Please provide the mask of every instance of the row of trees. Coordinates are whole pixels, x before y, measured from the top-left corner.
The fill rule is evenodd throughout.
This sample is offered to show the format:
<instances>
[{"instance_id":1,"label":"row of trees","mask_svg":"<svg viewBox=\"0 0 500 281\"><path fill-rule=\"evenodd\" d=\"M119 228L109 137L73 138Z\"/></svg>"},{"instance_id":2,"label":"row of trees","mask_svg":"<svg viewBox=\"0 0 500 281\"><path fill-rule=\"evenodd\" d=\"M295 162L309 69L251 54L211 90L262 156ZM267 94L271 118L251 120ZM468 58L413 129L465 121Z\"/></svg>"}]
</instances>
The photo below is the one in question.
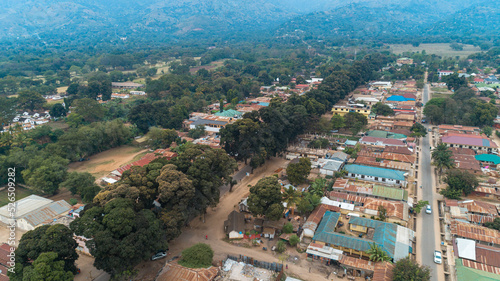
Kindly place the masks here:
<instances>
[{"instance_id":1,"label":"row of trees","mask_svg":"<svg viewBox=\"0 0 500 281\"><path fill-rule=\"evenodd\" d=\"M16 182L25 183L37 191L48 194L56 193L61 183L66 180L68 163L108 149L122 145L130 141L132 135L131 130L118 120L107 122L99 122L77 128L71 129L66 132L59 130L53 130L48 126L41 126L29 131L4 132L0 136L0 148L2 152L0 156L0 168L6 171L7 167L16 168ZM93 186L86 187L96 190ZM91 200L90 195L86 197Z\"/></svg>"},{"instance_id":2,"label":"row of trees","mask_svg":"<svg viewBox=\"0 0 500 281\"><path fill-rule=\"evenodd\" d=\"M93 239L86 243L95 259L95 266L114 275L130 270L142 260L146 259L152 252L166 247L164 241L168 241L180 235L182 227L194 217L205 213L207 208L215 205L219 202L220 186L231 180L230 176L236 168L236 162L220 149L213 149L207 146L195 145L186 142L177 150L181 155L169 161L164 158L157 159L143 167L135 166L123 174L121 181L102 190L96 195L92 204L87 205L81 217L72 222L71 228L75 233Z\"/></svg>"},{"instance_id":3,"label":"row of trees","mask_svg":"<svg viewBox=\"0 0 500 281\"><path fill-rule=\"evenodd\" d=\"M221 142L228 153L238 159L246 160L253 157L260 158L273 156L281 152L287 147L287 143L306 130L308 124L316 120L339 100L343 98L356 87L369 80L373 77L373 73L386 62L386 57L382 55L371 55L362 60L356 62L345 70L341 70L340 66L332 67L331 73L322 83L317 90L313 90L302 96L292 95L285 104L278 98L274 98L268 107L263 108L256 112L245 114L242 119L226 126L221 132ZM346 121L348 126L358 128L366 123L366 117L360 117L351 114ZM254 161L254 163L262 163L262 161Z\"/></svg>"}]
</instances>

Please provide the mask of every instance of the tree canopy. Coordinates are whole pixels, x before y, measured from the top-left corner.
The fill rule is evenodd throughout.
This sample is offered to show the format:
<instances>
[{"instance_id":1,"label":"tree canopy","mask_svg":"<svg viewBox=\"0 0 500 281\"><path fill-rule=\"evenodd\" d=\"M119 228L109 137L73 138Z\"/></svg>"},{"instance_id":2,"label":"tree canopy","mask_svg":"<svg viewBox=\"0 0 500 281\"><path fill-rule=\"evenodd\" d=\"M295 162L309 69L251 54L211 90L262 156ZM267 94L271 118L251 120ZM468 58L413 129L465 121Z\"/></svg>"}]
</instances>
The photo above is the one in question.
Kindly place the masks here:
<instances>
[{"instance_id":1,"label":"tree canopy","mask_svg":"<svg viewBox=\"0 0 500 281\"><path fill-rule=\"evenodd\" d=\"M310 173L311 169L311 163L309 159L310 158L300 158L298 163L290 163L287 168L286 170L287 176L289 180L292 184L300 184L305 182Z\"/></svg>"},{"instance_id":2,"label":"tree canopy","mask_svg":"<svg viewBox=\"0 0 500 281\"><path fill-rule=\"evenodd\" d=\"M279 220L283 214L284 208L282 204L281 186L278 181L279 180L275 177L272 176L261 179L256 185L250 188L250 194L248 200L249 209L253 214L258 215L264 215L267 219L272 220Z\"/></svg>"},{"instance_id":3,"label":"tree canopy","mask_svg":"<svg viewBox=\"0 0 500 281\"><path fill-rule=\"evenodd\" d=\"M212 262L214 253L210 246L207 244L202 243L198 243L186 249L182 252L182 256L178 263L181 265L190 268L206 268L212 266Z\"/></svg>"},{"instance_id":4,"label":"tree canopy","mask_svg":"<svg viewBox=\"0 0 500 281\"><path fill-rule=\"evenodd\" d=\"M429 281L431 276L431 271L429 267L420 265L415 262L408 257L398 260L395 264L393 271L393 281L405 281L409 280L418 281Z\"/></svg>"}]
</instances>

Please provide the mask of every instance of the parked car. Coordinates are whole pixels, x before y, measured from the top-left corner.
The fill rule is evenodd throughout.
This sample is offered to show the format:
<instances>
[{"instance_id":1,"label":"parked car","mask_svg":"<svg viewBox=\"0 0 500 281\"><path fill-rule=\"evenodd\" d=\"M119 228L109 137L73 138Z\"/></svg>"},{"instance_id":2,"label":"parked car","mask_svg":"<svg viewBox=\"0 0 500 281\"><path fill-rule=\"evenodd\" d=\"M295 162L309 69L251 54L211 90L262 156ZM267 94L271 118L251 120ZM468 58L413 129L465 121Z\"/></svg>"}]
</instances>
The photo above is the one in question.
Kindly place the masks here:
<instances>
[{"instance_id":1,"label":"parked car","mask_svg":"<svg viewBox=\"0 0 500 281\"><path fill-rule=\"evenodd\" d=\"M436 250L434 253L434 262L438 264L441 264L442 262L442 256L441 252Z\"/></svg>"},{"instance_id":2,"label":"parked car","mask_svg":"<svg viewBox=\"0 0 500 281\"><path fill-rule=\"evenodd\" d=\"M431 214L432 212L431 206L429 205L427 205L426 208L425 212L428 214Z\"/></svg>"},{"instance_id":3,"label":"parked car","mask_svg":"<svg viewBox=\"0 0 500 281\"><path fill-rule=\"evenodd\" d=\"M167 252L161 251L162 252L157 252L156 254L151 257L151 259L152 261L157 260L163 258L167 256Z\"/></svg>"}]
</instances>

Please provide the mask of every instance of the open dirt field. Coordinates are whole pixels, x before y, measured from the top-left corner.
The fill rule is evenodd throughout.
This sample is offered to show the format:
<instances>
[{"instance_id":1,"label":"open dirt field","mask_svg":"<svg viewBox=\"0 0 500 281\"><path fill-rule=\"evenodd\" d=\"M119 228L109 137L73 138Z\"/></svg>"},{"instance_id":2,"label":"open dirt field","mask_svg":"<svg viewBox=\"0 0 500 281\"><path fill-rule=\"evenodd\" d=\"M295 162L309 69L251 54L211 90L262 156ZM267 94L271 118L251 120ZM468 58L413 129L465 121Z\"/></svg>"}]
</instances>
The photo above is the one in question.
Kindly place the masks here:
<instances>
[{"instance_id":1,"label":"open dirt field","mask_svg":"<svg viewBox=\"0 0 500 281\"><path fill-rule=\"evenodd\" d=\"M57 89L57 93L62 94L66 93L66 92L68 88L69 87L65 86L63 87L58 87Z\"/></svg>"},{"instance_id":2,"label":"open dirt field","mask_svg":"<svg viewBox=\"0 0 500 281\"><path fill-rule=\"evenodd\" d=\"M120 147L114 148L92 156L91 156L89 161L69 163L69 171L88 172L92 174L97 178L101 177L118 168L122 166L138 160L145 154L148 150L126 145Z\"/></svg>"},{"instance_id":3,"label":"open dirt field","mask_svg":"<svg viewBox=\"0 0 500 281\"><path fill-rule=\"evenodd\" d=\"M438 43L434 44L421 44L417 47L415 47L410 44L396 44L390 45L391 51L397 54L401 54L404 52L421 52L425 50L427 54L433 54L444 57L453 57L458 56L462 57L462 58L474 53L481 52L480 48L472 45L463 45L463 50L458 51L451 49L450 44L446 43Z\"/></svg>"}]
</instances>

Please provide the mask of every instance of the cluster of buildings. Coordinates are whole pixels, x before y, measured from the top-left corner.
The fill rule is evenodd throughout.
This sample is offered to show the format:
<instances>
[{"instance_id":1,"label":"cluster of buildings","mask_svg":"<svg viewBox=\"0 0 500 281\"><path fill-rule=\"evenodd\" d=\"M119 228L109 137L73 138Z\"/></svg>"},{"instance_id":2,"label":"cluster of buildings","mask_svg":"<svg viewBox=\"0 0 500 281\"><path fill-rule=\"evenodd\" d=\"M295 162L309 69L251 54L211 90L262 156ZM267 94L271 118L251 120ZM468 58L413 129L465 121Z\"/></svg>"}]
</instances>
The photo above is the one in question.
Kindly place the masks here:
<instances>
[{"instance_id":1,"label":"cluster of buildings","mask_svg":"<svg viewBox=\"0 0 500 281\"><path fill-rule=\"evenodd\" d=\"M11 123L3 127L1 132L6 132L19 126L25 131L33 129L37 126L45 124L49 122L51 117L48 111L36 111L31 113L29 112L23 112L22 114L18 114L12 119Z\"/></svg>"},{"instance_id":2,"label":"cluster of buildings","mask_svg":"<svg viewBox=\"0 0 500 281\"><path fill-rule=\"evenodd\" d=\"M456 267L454 273L458 281L473 280L497 280L500 273L500 231L485 227L484 224L494 222L495 218L500 218L500 191L497 182L500 176L497 171L497 166L500 162L497 144L481 132L480 128L460 125L439 125L434 131L440 142L446 144L452 152L452 157L455 163L455 168L476 174L480 185L471 194L462 200L454 200L446 199L439 205L444 211L443 219L444 225L444 238L446 242L442 247L443 252L451 253L452 259L448 259L448 265Z\"/></svg>"}]
</instances>

